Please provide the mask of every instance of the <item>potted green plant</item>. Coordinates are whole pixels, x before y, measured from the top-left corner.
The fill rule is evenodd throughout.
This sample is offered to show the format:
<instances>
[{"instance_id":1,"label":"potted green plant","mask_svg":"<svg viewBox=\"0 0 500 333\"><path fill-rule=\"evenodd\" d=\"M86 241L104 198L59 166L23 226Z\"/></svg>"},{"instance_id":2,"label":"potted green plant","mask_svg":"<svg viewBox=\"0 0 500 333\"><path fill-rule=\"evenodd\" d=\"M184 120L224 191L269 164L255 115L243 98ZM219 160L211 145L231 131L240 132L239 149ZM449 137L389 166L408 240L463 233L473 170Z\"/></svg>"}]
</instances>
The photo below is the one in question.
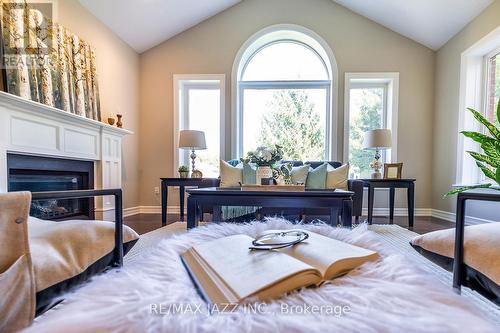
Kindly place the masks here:
<instances>
[{"instance_id":1,"label":"potted green plant","mask_svg":"<svg viewBox=\"0 0 500 333\"><path fill-rule=\"evenodd\" d=\"M189 167L184 165L183 165L179 167L178 170L181 179L182 178L188 178L189 174Z\"/></svg>"},{"instance_id":2,"label":"potted green plant","mask_svg":"<svg viewBox=\"0 0 500 333\"><path fill-rule=\"evenodd\" d=\"M486 127L491 135L484 134L479 132L465 131L461 132L464 136L478 142L483 152L481 153L470 151L467 152L476 160L476 164L487 178L499 184L500 184L500 129L490 122L478 112L473 109L469 108L467 109L473 114L474 118ZM494 183L488 182L488 183L466 186L454 189L448 192L445 196L449 196L457 194L467 190L481 188L492 188L500 191L499 187L493 187ZM500 101L497 107L496 115L499 123L500 123Z\"/></svg>"}]
</instances>

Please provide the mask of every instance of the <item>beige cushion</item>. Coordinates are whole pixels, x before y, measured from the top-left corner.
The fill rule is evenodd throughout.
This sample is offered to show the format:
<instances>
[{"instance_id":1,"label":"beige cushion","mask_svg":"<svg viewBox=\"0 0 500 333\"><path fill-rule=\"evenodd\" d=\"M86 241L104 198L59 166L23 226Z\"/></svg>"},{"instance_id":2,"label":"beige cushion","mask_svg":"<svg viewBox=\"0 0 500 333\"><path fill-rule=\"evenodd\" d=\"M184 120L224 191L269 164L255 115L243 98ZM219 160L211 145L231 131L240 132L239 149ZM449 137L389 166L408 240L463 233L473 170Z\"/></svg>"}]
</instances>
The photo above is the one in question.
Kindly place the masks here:
<instances>
[{"instance_id":1,"label":"beige cushion","mask_svg":"<svg viewBox=\"0 0 500 333\"><path fill-rule=\"evenodd\" d=\"M465 227L464 242L464 263L481 273L500 286L500 266L498 263L498 257L500 253L500 222L495 223L488 223ZM437 231L418 236L411 241L412 244L434 253L454 259L454 251L455 229L450 229Z\"/></svg>"},{"instance_id":2,"label":"beige cushion","mask_svg":"<svg viewBox=\"0 0 500 333\"><path fill-rule=\"evenodd\" d=\"M242 164L237 165L239 166L234 167L222 160L220 162L220 176L221 178L220 187L239 187L243 181L243 169Z\"/></svg>"},{"instance_id":3,"label":"beige cushion","mask_svg":"<svg viewBox=\"0 0 500 333\"><path fill-rule=\"evenodd\" d=\"M73 277L83 272L92 264L109 253L114 249L114 222L75 220L61 222L45 221L30 216L28 225L29 231L29 242L35 274L36 288L37 292ZM124 243L140 238L138 234L129 227L123 225L123 239Z\"/></svg>"},{"instance_id":4,"label":"beige cushion","mask_svg":"<svg viewBox=\"0 0 500 333\"><path fill-rule=\"evenodd\" d=\"M326 184L326 189L335 189L348 190L348 181L349 165L345 164L337 168L333 168L330 164L328 164Z\"/></svg>"}]
</instances>

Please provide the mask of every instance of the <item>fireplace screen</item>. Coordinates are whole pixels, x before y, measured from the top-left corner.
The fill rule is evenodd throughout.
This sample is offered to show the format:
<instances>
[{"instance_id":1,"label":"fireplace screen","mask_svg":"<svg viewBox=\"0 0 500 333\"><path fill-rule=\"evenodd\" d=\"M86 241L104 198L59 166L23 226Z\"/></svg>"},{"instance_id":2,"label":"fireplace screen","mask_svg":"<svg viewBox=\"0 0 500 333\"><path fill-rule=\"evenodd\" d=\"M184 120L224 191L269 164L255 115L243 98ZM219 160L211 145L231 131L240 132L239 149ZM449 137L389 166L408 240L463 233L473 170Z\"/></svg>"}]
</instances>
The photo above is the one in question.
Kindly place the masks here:
<instances>
[{"instance_id":1,"label":"fireplace screen","mask_svg":"<svg viewBox=\"0 0 500 333\"><path fill-rule=\"evenodd\" d=\"M93 181L93 162L77 161L39 157L10 155L8 160L9 168L9 191L27 191L36 192L59 191L78 190L91 189ZM41 219L56 220L71 218L79 218L86 219L93 218L93 201L89 199L58 199L56 200L40 200L32 202L30 211L30 215Z\"/></svg>"},{"instance_id":2,"label":"fireplace screen","mask_svg":"<svg viewBox=\"0 0 500 333\"><path fill-rule=\"evenodd\" d=\"M9 184L10 186L10 191L15 191L28 190L32 192L59 191L83 189L83 175L51 175L15 174L10 176ZM56 219L81 215L86 215L88 212L88 205L84 202L88 200L70 199L65 200L45 200L33 201L30 210L30 215L44 219Z\"/></svg>"}]
</instances>

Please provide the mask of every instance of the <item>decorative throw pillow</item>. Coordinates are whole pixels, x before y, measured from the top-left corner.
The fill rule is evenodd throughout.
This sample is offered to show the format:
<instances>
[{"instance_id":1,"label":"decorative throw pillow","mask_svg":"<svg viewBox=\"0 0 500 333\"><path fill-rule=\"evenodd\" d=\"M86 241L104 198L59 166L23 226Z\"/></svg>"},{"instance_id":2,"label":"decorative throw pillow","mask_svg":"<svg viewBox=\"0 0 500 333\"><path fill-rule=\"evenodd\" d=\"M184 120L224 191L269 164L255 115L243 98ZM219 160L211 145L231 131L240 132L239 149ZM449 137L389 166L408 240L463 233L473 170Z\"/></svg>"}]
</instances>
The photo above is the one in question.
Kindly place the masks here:
<instances>
[{"instance_id":1,"label":"decorative throw pillow","mask_svg":"<svg viewBox=\"0 0 500 333\"><path fill-rule=\"evenodd\" d=\"M498 265L498 255L500 252L500 222L494 223L487 223L465 227L464 248L464 263L485 276L495 283L500 287L500 265ZM435 259L439 257L432 257L425 255L429 253L450 259L454 258L455 228L452 229L442 230L420 235L411 240L411 244L416 250L423 254L431 260L439 264Z\"/></svg>"},{"instance_id":2,"label":"decorative throw pillow","mask_svg":"<svg viewBox=\"0 0 500 333\"><path fill-rule=\"evenodd\" d=\"M325 163L321 165L314 169L310 167L306 182L306 188L309 189L325 189L327 172L327 167L328 165L329 164Z\"/></svg>"},{"instance_id":3,"label":"decorative throw pillow","mask_svg":"<svg viewBox=\"0 0 500 333\"><path fill-rule=\"evenodd\" d=\"M255 166L251 164L244 162L243 163L243 184L256 184L256 178L257 170Z\"/></svg>"},{"instance_id":4,"label":"decorative throw pillow","mask_svg":"<svg viewBox=\"0 0 500 333\"><path fill-rule=\"evenodd\" d=\"M335 189L348 190L348 181L349 165L345 164L337 168L335 168L328 164L326 180L326 189Z\"/></svg>"},{"instance_id":5,"label":"decorative throw pillow","mask_svg":"<svg viewBox=\"0 0 500 333\"><path fill-rule=\"evenodd\" d=\"M292 184L296 185L299 184L306 184L306 183L308 176L309 170L309 166L307 165L302 165L304 166L293 167L291 173L291 180Z\"/></svg>"},{"instance_id":6,"label":"decorative throw pillow","mask_svg":"<svg viewBox=\"0 0 500 333\"><path fill-rule=\"evenodd\" d=\"M234 167L222 160L220 160L220 177L221 179L220 183L220 187L239 187L243 180L243 168L240 162L239 166Z\"/></svg>"}]
</instances>

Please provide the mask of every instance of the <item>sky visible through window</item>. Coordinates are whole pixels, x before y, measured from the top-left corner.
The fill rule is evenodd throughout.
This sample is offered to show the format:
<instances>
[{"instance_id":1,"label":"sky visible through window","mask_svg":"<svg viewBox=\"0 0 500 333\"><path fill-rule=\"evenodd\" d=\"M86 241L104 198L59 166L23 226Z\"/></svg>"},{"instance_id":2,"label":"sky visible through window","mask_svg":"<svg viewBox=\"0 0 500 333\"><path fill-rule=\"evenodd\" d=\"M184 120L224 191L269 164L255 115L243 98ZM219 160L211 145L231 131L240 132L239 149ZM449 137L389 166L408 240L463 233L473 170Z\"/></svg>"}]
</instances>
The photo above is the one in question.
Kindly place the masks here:
<instances>
[{"instance_id":1,"label":"sky visible through window","mask_svg":"<svg viewBox=\"0 0 500 333\"><path fill-rule=\"evenodd\" d=\"M195 130L199 130L205 133L207 149L196 151L197 156L196 163L196 168L203 172L204 177L219 177L220 141L220 89L189 89L188 103L189 107L189 128Z\"/></svg>"},{"instance_id":2,"label":"sky visible through window","mask_svg":"<svg viewBox=\"0 0 500 333\"><path fill-rule=\"evenodd\" d=\"M307 47L297 43L291 42L278 42L265 47L252 57L243 75L243 81L254 81L307 80L328 80L328 74L322 61L316 53Z\"/></svg>"}]
</instances>

